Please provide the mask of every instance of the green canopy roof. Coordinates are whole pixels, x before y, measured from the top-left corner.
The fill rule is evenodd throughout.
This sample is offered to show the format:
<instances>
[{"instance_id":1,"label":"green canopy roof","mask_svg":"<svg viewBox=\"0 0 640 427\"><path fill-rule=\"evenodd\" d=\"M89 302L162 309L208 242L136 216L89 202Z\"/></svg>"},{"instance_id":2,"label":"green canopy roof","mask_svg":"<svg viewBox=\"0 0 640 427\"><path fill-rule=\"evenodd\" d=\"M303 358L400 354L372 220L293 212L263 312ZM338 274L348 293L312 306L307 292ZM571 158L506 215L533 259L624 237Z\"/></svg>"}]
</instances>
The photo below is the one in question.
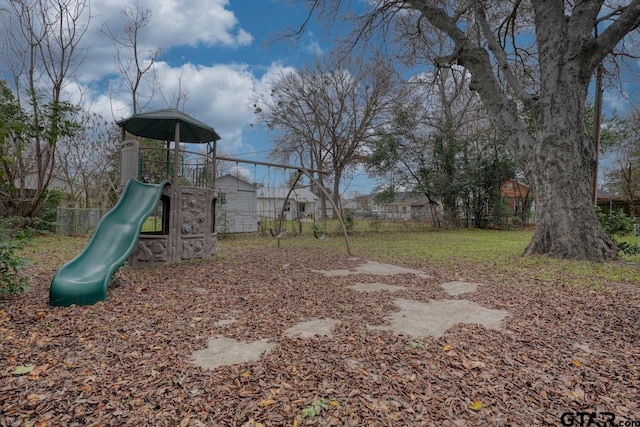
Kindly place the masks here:
<instances>
[{"instance_id":1,"label":"green canopy roof","mask_svg":"<svg viewBox=\"0 0 640 427\"><path fill-rule=\"evenodd\" d=\"M180 123L180 142L187 142L202 143L214 141L221 139L213 128L176 109L163 109L155 111L135 114L130 117L116 122L118 126L133 135L164 141L175 141L176 123Z\"/></svg>"}]
</instances>

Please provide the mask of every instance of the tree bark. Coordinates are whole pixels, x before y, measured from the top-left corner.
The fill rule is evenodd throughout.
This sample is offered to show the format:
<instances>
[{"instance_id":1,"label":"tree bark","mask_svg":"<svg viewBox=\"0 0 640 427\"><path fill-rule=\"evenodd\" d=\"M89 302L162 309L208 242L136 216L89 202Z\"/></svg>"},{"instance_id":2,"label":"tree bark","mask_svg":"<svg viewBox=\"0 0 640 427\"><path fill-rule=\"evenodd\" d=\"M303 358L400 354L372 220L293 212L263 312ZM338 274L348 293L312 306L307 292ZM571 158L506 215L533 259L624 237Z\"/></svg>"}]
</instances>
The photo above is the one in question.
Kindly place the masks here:
<instances>
[{"instance_id":1,"label":"tree bark","mask_svg":"<svg viewBox=\"0 0 640 427\"><path fill-rule=\"evenodd\" d=\"M546 8L537 4L536 23L541 80L539 98L531 104L536 125L531 148L524 144L515 144L515 153L526 166L525 172L530 183L536 200L536 211L539 215L534 237L525 251L525 255L544 254L560 258L605 261L617 258L617 248L610 238L602 229L595 214L592 195L592 178L596 168L596 157L594 140L587 132L585 126L586 97L592 70L584 65L588 56L582 56L582 33L589 34L589 26L580 25L563 27L554 29ZM559 12L553 15L558 19Z\"/></svg>"},{"instance_id":2,"label":"tree bark","mask_svg":"<svg viewBox=\"0 0 640 427\"><path fill-rule=\"evenodd\" d=\"M595 168L595 153L593 140L586 132L584 126L584 100L586 96L586 88L567 83L566 76L558 80L554 95L541 99L541 108L536 116L538 124L535 146L529 151L521 150L516 153L527 165L526 174L535 196L538 217L534 236L524 255L543 254L561 258L603 261L617 258L617 248L610 238L602 229L595 214L591 193L591 178Z\"/></svg>"},{"instance_id":3,"label":"tree bark","mask_svg":"<svg viewBox=\"0 0 640 427\"><path fill-rule=\"evenodd\" d=\"M534 158L530 164L528 177L535 195L536 211L538 215L534 236L525 251L525 255L545 254L554 257L569 259L582 259L596 261L615 259L617 255L617 248L606 233L602 229L596 217L590 196L590 172L594 169L584 164L593 160L586 155L580 156L568 155L561 147L566 144L559 135L550 135L548 139L553 140L540 145L545 147L544 152Z\"/></svg>"},{"instance_id":4,"label":"tree bark","mask_svg":"<svg viewBox=\"0 0 640 427\"><path fill-rule=\"evenodd\" d=\"M333 212L333 218L336 219L340 216L342 216L342 211L341 213L342 208L340 194L340 186L342 174L341 175L342 168L334 168L334 179L332 191L332 196L335 206L340 210L337 212Z\"/></svg>"}]
</instances>

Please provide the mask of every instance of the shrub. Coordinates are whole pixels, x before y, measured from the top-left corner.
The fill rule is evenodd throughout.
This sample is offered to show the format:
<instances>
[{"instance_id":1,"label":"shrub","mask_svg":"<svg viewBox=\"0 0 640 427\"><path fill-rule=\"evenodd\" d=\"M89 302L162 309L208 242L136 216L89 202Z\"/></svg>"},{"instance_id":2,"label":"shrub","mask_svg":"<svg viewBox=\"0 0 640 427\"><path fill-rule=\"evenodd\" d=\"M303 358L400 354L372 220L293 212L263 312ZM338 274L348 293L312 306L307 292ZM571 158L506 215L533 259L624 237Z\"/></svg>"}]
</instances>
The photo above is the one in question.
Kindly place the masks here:
<instances>
[{"instance_id":1,"label":"shrub","mask_svg":"<svg viewBox=\"0 0 640 427\"><path fill-rule=\"evenodd\" d=\"M39 234L45 234L48 232L55 232L57 217L57 207L60 206L66 196L61 190L47 190L46 194L41 203L41 210L35 219L38 219L32 228Z\"/></svg>"},{"instance_id":2,"label":"shrub","mask_svg":"<svg viewBox=\"0 0 640 427\"><path fill-rule=\"evenodd\" d=\"M36 215L30 217L14 215L0 218L0 229L4 230L11 237L29 237L35 235L39 235L48 234L55 231L57 218L57 208L60 204L64 196L63 192L56 190L48 190L43 198L41 202L41 208Z\"/></svg>"},{"instance_id":3,"label":"shrub","mask_svg":"<svg viewBox=\"0 0 640 427\"><path fill-rule=\"evenodd\" d=\"M636 255L640 254L640 249L637 244L632 244L618 240L614 236L623 236L631 233L635 224L635 218L626 214L622 209L607 214L602 211L599 206L596 206L596 214L599 221L604 230L610 237L620 252L629 255Z\"/></svg>"},{"instance_id":4,"label":"shrub","mask_svg":"<svg viewBox=\"0 0 640 427\"><path fill-rule=\"evenodd\" d=\"M25 261L16 254L16 251L22 248L24 244L24 237L11 237L6 230L0 229L0 295L6 295L24 291L28 288L28 279L20 274L20 271L24 265Z\"/></svg>"},{"instance_id":5,"label":"shrub","mask_svg":"<svg viewBox=\"0 0 640 427\"><path fill-rule=\"evenodd\" d=\"M636 244L616 240L614 237L611 237L614 243L618 248L619 251L627 255L640 255L640 247Z\"/></svg>"},{"instance_id":6,"label":"shrub","mask_svg":"<svg viewBox=\"0 0 640 427\"><path fill-rule=\"evenodd\" d=\"M609 235L613 236L617 235L622 236L629 234L633 229L635 222L635 218L626 214L622 209L620 209L614 212L604 213L597 205L596 210L596 214L600 223L603 228Z\"/></svg>"},{"instance_id":7,"label":"shrub","mask_svg":"<svg viewBox=\"0 0 640 427\"><path fill-rule=\"evenodd\" d=\"M355 221L355 211L352 209L345 209L344 212L343 220L345 227L347 231L353 231L354 229Z\"/></svg>"},{"instance_id":8,"label":"shrub","mask_svg":"<svg viewBox=\"0 0 640 427\"><path fill-rule=\"evenodd\" d=\"M27 238L39 234L48 234L52 224L37 216L35 217L9 216L10 217L0 218L0 229L4 230L4 233L7 238Z\"/></svg>"}]
</instances>

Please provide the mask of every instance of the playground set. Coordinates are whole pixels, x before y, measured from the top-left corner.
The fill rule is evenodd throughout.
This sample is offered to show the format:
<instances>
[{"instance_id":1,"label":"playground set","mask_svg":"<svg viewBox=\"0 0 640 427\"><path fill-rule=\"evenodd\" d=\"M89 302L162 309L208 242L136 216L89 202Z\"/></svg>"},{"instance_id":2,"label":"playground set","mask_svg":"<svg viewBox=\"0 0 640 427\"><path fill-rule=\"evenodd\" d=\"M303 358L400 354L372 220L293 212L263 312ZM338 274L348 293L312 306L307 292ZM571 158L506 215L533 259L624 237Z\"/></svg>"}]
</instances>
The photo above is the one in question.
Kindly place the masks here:
<instances>
[{"instance_id":1,"label":"playground set","mask_svg":"<svg viewBox=\"0 0 640 427\"><path fill-rule=\"evenodd\" d=\"M327 200L337 209L331 198L311 174L325 172L287 165L216 156L216 145L220 137L213 128L176 109L164 109L146 113L139 113L117 122L121 129L121 193L117 204L101 219L88 243L80 254L60 268L53 278L50 286L49 301L52 306L89 305L106 299L108 284L115 270L127 261L132 267L151 266L169 262L178 262L215 256L217 247L217 235L215 230L217 193L215 186L216 160L246 163L297 170L296 175L271 234L280 241L284 234L284 213L288 198L302 175L307 176L327 196ZM157 184L142 183L138 180L140 165L140 149L136 139L126 139L127 134L166 142L166 178ZM188 155L204 156L195 186L181 185L180 177L184 159ZM156 231L142 232L143 225L149 216L157 212L160 207L160 227ZM181 148L181 143L207 144L205 153L188 151ZM351 254L346 228L338 214L349 254Z\"/></svg>"}]
</instances>

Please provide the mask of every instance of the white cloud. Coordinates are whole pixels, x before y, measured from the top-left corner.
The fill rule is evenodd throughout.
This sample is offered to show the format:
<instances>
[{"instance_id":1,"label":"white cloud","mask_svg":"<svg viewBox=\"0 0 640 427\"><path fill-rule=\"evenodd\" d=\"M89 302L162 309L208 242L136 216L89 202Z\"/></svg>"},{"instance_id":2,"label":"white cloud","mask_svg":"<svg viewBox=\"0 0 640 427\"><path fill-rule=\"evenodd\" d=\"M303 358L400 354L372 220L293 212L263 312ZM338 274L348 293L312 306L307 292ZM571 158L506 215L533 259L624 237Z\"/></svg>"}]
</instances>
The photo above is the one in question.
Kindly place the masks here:
<instances>
[{"instance_id":1,"label":"white cloud","mask_svg":"<svg viewBox=\"0 0 640 427\"><path fill-rule=\"evenodd\" d=\"M268 68L263 69L263 73L259 80L256 83L256 91L266 93L270 91L272 86L285 74L296 71L294 67L290 66L286 66L279 62L272 62Z\"/></svg>"},{"instance_id":2,"label":"white cloud","mask_svg":"<svg viewBox=\"0 0 640 427\"><path fill-rule=\"evenodd\" d=\"M246 65L238 64L222 64L209 67L190 64L186 64L180 69L171 68L165 63L158 63L157 74L164 94L175 94L181 90L186 95L185 112L192 115L200 120L213 126L223 139L222 143L227 151L234 151L242 146L242 128L251 119L251 114L248 109L248 103L254 87L254 78ZM167 105L157 104L153 108L163 108ZM157 101L161 101L158 96Z\"/></svg>"},{"instance_id":3,"label":"white cloud","mask_svg":"<svg viewBox=\"0 0 640 427\"><path fill-rule=\"evenodd\" d=\"M232 48L250 45L254 39L250 33L241 27L233 11L227 9L229 0L138 0L139 10L150 10L150 20L148 26L140 30L138 37L139 50L144 53L140 57L145 58L144 52L150 52L158 50L164 51L177 46L221 46ZM107 2L94 2L91 6L91 20L88 31L83 38L83 43L87 48L87 55L79 73L79 79L86 84L100 79L106 75L118 73L114 59L116 50L113 40L106 34L106 27L112 33L124 37L125 20L122 13L123 9L133 7L129 0L112 0Z\"/></svg>"},{"instance_id":4,"label":"white cloud","mask_svg":"<svg viewBox=\"0 0 640 427\"><path fill-rule=\"evenodd\" d=\"M175 102L176 94L186 95L186 101L178 106L200 120L213 126L223 139L221 145L226 152L252 151L253 147L243 140L243 129L249 126L254 117L248 105L255 90L268 90L282 66L277 64L252 70L248 64L231 63L208 66L186 63L179 68L158 60L155 64L156 77L163 93L156 93L151 103L145 107L145 111L166 107ZM241 27L227 0L137 0L140 10L150 9L151 13L150 24L140 32L139 46L140 50L168 49L172 47L188 45L217 46L232 48L249 45L253 42L253 36ZM121 11L126 7L132 7L130 0L112 0L108 2L96 2L92 4L90 28L83 40L88 48L87 56L80 69L76 81L72 81L67 88L72 100L79 102L108 119L118 120L131 114L129 94L125 88L119 93L115 88L122 84L115 60L116 47L104 30L107 24L111 32L122 35L124 22ZM255 72L260 73L261 77L256 77ZM146 86L141 90L148 92Z\"/></svg>"},{"instance_id":5,"label":"white cloud","mask_svg":"<svg viewBox=\"0 0 640 427\"><path fill-rule=\"evenodd\" d=\"M115 99L105 94L100 94L97 98L92 100L88 108L92 111L98 113L107 120L112 120L116 121L124 117L127 117L131 115L131 110L129 104L120 99Z\"/></svg>"},{"instance_id":6,"label":"white cloud","mask_svg":"<svg viewBox=\"0 0 640 427\"><path fill-rule=\"evenodd\" d=\"M106 120L118 120L124 117L131 115L131 109L128 100L115 96L108 92L102 92L91 90L91 88L76 81L65 85L65 96L68 101L76 105L80 105L85 109L100 115Z\"/></svg>"},{"instance_id":7,"label":"white cloud","mask_svg":"<svg viewBox=\"0 0 640 427\"><path fill-rule=\"evenodd\" d=\"M155 62L156 77L163 94L156 93L150 104L144 106L144 111L169 107L178 92L186 96L186 101L178 106L185 112L214 127L221 136L220 149L231 155L238 153L264 152L268 147L271 136L262 129L250 127L256 120L250 104L255 93L270 93L271 87L283 73L294 69L278 62L266 63L263 55L253 63L260 55L243 60L241 54L247 55L247 49L239 49L237 62L215 63L208 56L206 65L192 63L178 64L160 59ZM190 56L188 61L196 61L211 52L224 52L252 44L255 39L245 26L253 23L249 20L243 28L231 6L248 7L228 0L137 0L140 10L151 10L151 22L140 32L139 48L143 50L163 49L179 55L181 46L196 46L199 54ZM105 33L105 24L114 34L123 35L124 21L121 10L136 3L129 0L92 1L90 28L81 41L87 49L87 55L74 77L70 78L65 88L71 101L78 103L110 120L119 120L132 114L130 94L122 85L122 80L115 61L116 51L113 40ZM149 93L148 86L142 88L145 94ZM319 44L311 49L319 52Z\"/></svg>"},{"instance_id":8,"label":"white cloud","mask_svg":"<svg viewBox=\"0 0 640 427\"><path fill-rule=\"evenodd\" d=\"M238 26L238 21L233 12L225 8L229 5L229 0L147 0L149 9L153 10L153 24L150 28L150 33L154 40L160 41L163 46L190 45L194 46L200 43L207 45L243 46L250 44L254 38L247 32Z\"/></svg>"},{"instance_id":9,"label":"white cloud","mask_svg":"<svg viewBox=\"0 0 640 427\"><path fill-rule=\"evenodd\" d=\"M309 31L303 44L303 50L309 53L313 56L322 56L325 52L318 41L317 41L313 32Z\"/></svg>"},{"instance_id":10,"label":"white cloud","mask_svg":"<svg viewBox=\"0 0 640 427\"><path fill-rule=\"evenodd\" d=\"M229 154L236 152L250 152L255 150L253 142L244 140L245 133L255 119L254 114L250 108L250 102L256 92L270 91L271 86L282 73L293 69L277 63L272 64L257 77L247 64L220 64L209 66L186 64L180 68L173 68L165 62L157 62L156 73L164 98L158 94L145 110L166 108L179 92L187 97L183 108L186 113L214 127L222 139L219 148ZM95 91L91 92L79 85L73 85L69 88L74 100L80 99L79 93L84 93L83 103L93 110L102 114L105 118L118 120L130 115L129 100L126 94L108 94Z\"/></svg>"},{"instance_id":11,"label":"white cloud","mask_svg":"<svg viewBox=\"0 0 640 427\"><path fill-rule=\"evenodd\" d=\"M183 45L189 45L194 46L200 43L205 45L244 46L253 43L253 36L241 27L233 11L226 8L230 5L228 0L138 0L139 9L143 11L148 9L151 13L149 25L145 31L149 39L162 48ZM121 31L124 23L121 11L126 7L133 7L129 0L112 0L108 2L97 2L92 5L92 13L99 24L107 23L114 32Z\"/></svg>"}]
</instances>

